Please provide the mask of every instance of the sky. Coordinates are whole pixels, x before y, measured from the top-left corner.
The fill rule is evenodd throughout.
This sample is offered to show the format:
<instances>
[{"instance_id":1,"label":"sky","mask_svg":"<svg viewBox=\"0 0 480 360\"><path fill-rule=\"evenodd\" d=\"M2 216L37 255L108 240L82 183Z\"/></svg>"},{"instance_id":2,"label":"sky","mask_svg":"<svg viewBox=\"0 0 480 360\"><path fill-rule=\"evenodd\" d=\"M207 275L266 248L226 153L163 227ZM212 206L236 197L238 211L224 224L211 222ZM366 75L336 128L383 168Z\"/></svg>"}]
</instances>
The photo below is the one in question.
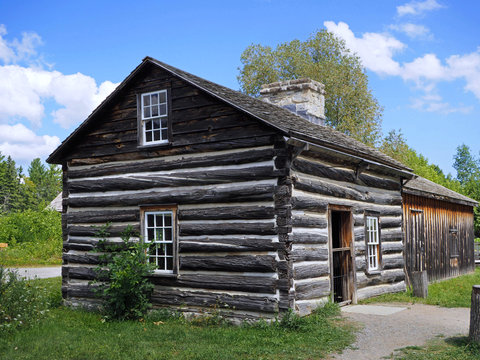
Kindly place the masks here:
<instances>
[{"instance_id":1,"label":"sky","mask_svg":"<svg viewBox=\"0 0 480 360\"><path fill-rule=\"evenodd\" d=\"M237 79L242 51L252 43L272 46L295 39L304 40L319 29L327 29L345 40L347 46L359 56L367 71L371 91L383 107L383 133L400 129L410 146L448 173L456 174L452 166L457 146L465 143L478 158L480 151L480 0L402 0L321 0L165 1L89 1L22 1L0 0L0 152L26 168L34 157L44 160L147 55L237 91L240 87Z\"/></svg>"}]
</instances>

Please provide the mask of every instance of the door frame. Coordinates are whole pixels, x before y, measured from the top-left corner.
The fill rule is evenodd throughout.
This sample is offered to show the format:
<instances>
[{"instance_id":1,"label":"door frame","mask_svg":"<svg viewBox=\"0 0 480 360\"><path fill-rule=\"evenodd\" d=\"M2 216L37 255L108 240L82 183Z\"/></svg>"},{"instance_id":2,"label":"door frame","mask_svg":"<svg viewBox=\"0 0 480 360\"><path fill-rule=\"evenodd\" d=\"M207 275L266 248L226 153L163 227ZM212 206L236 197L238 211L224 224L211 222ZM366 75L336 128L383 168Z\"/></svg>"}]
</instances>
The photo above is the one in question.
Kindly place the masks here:
<instances>
[{"instance_id":1,"label":"door frame","mask_svg":"<svg viewBox=\"0 0 480 360\"><path fill-rule=\"evenodd\" d=\"M333 259L332 220L332 211L349 212L350 231L351 233L350 252L350 257L351 273L348 277L348 284L350 299L343 301L340 305L349 303L353 304L357 304L357 292L356 269L355 246L355 237L354 228L353 211L351 206L329 204L327 208L328 224L328 254L329 258L330 290L331 288L330 297L332 302L334 302L334 281L333 276L334 272L333 265Z\"/></svg>"}]
</instances>

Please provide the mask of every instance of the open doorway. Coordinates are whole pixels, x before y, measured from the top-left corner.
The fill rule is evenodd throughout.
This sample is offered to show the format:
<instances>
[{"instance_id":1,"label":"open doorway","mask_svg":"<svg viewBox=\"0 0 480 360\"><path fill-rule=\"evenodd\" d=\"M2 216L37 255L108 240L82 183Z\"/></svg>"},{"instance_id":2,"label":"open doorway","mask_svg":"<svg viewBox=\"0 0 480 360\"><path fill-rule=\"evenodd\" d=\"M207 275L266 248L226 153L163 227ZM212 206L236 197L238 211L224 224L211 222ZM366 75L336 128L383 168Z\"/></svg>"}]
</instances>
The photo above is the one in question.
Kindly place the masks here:
<instances>
[{"instance_id":1,"label":"open doorway","mask_svg":"<svg viewBox=\"0 0 480 360\"><path fill-rule=\"evenodd\" d=\"M339 210L330 210L330 217L331 251L331 287L333 291L333 301L342 305L351 303L354 295L354 267L352 257L352 246L353 236L351 211Z\"/></svg>"}]
</instances>

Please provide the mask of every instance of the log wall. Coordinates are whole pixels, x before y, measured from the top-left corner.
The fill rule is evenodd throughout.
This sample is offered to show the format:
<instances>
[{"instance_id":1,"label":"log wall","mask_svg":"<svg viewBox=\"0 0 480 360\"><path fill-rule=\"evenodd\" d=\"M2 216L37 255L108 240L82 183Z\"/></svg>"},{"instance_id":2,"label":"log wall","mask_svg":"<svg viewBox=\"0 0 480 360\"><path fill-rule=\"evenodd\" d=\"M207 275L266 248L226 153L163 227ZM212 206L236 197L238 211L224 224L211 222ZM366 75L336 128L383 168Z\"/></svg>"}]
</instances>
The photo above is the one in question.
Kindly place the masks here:
<instances>
[{"instance_id":1,"label":"log wall","mask_svg":"<svg viewBox=\"0 0 480 360\"><path fill-rule=\"evenodd\" d=\"M330 274L329 253L328 208L332 205L351 206L354 223L354 244L356 264L356 298L361 299L389 292L401 291L405 289L403 262L402 223L402 202L399 179L383 174L366 171L356 175L354 166L321 157L321 155L308 151L297 157L292 163L293 190L292 195L292 232L290 239L292 246L291 255L293 275L293 285L292 290L295 294L295 308L301 313L307 313L330 298L332 292ZM366 211L378 212L381 230L381 244L382 258L381 271L370 274L366 272L366 252L364 217Z\"/></svg>"},{"instance_id":2,"label":"log wall","mask_svg":"<svg viewBox=\"0 0 480 360\"><path fill-rule=\"evenodd\" d=\"M127 225L133 225L135 230L140 231L140 205L177 205L178 276L153 275L151 279L155 285L152 299L154 306L166 306L193 312L219 308L236 317L249 316L272 316L289 306L288 266L285 257L285 242L279 241L279 234L289 232L285 220L288 215L283 204L285 185L278 180L286 178L286 151L284 143L274 131L183 82L157 69L150 69L129 88L123 91L117 102L99 118L94 128L85 133L82 142L71 148L65 169L63 294L67 303L76 306L97 306L98 302L89 283L94 277L99 255L92 250L97 240L95 226L111 222L109 242L120 241L120 234ZM171 145L137 149L137 120L136 93L158 89L165 84L171 85L172 103L172 132Z\"/></svg>"},{"instance_id":3,"label":"log wall","mask_svg":"<svg viewBox=\"0 0 480 360\"><path fill-rule=\"evenodd\" d=\"M406 251L405 255L407 272L417 271L415 259L422 250L412 235L412 224L411 211L423 211L423 226L419 227L425 242L423 249L424 268L419 270L427 270L429 282L453 277L474 271L475 266L474 255L473 207L404 193L403 197L404 205L404 223L406 243ZM452 253L455 246L458 250L456 254ZM451 243L455 241L456 245Z\"/></svg>"}]
</instances>

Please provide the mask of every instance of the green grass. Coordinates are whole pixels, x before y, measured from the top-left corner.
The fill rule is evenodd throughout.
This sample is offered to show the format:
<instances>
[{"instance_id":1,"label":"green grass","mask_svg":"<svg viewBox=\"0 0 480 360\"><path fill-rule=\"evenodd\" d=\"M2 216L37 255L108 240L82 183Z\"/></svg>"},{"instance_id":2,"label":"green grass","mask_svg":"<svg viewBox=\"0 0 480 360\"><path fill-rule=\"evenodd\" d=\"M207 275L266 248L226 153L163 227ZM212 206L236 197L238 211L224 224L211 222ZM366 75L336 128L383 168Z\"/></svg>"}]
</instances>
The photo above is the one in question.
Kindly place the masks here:
<instances>
[{"instance_id":1,"label":"green grass","mask_svg":"<svg viewBox=\"0 0 480 360\"><path fill-rule=\"evenodd\" d=\"M480 284L480 268L476 268L474 273L443 281L430 284L428 288L428 296L426 299L414 297L411 290L405 292L390 294L386 294L372 298L363 300L359 303L365 304L384 302L416 303L420 303L445 307L470 307L471 303L471 298L472 286L476 284Z\"/></svg>"},{"instance_id":2,"label":"green grass","mask_svg":"<svg viewBox=\"0 0 480 360\"><path fill-rule=\"evenodd\" d=\"M433 340L423 347L408 347L397 350L392 358L392 359L399 360L469 360L480 359L480 344L476 344L469 341L467 337L458 337L456 338L449 338L444 340L438 339Z\"/></svg>"},{"instance_id":3,"label":"green grass","mask_svg":"<svg viewBox=\"0 0 480 360\"><path fill-rule=\"evenodd\" d=\"M354 340L354 329L339 318L339 306L328 304L311 316L300 319L296 317L282 323L271 325L262 322L254 326L250 325L236 326L203 320L192 322L187 321L182 317L153 315L145 321L119 321L105 322L100 314L73 310L62 307L51 309L47 316L31 328L19 330L6 336L0 336L0 359L10 360L21 359L49 360L60 359L126 359L130 360L165 359L319 359L332 352L341 351ZM58 297L60 292L60 278L42 281L42 286L50 286L53 297Z\"/></svg>"}]
</instances>

